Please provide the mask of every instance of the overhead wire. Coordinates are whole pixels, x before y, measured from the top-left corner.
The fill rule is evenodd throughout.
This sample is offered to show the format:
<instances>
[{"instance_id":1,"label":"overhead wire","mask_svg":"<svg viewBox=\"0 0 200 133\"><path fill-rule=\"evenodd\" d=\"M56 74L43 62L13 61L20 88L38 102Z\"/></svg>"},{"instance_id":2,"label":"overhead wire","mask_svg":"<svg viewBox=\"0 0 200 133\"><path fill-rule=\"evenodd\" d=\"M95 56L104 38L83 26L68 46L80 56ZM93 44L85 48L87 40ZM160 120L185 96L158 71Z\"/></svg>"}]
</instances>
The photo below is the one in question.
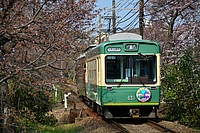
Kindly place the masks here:
<instances>
[{"instance_id":1,"label":"overhead wire","mask_svg":"<svg viewBox=\"0 0 200 133\"><path fill-rule=\"evenodd\" d=\"M126 2L125 1L123 5L121 5L124 0L121 0L116 4L116 6L115 6L115 11L117 13L124 9L122 9L122 6L123 8L127 8L132 3L134 2L134 0L132 0L130 3L129 0L126 0ZM120 7L118 8L119 5ZM124 5L125 7L123 7ZM128 2L129 2L129 3ZM128 3L128 4L127 4ZM127 4L127 5L126 4ZM121 5L121 6L120 5ZM126 5L126 6L125 6Z\"/></svg>"},{"instance_id":2,"label":"overhead wire","mask_svg":"<svg viewBox=\"0 0 200 133\"><path fill-rule=\"evenodd\" d=\"M105 24L106 21L108 21L107 19L104 19L102 23L104 24L104 27L108 26L111 27L113 25L111 24L111 20L109 20L109 22L107 24ZM115 9L118 8L123 3L124 0L121 0L117 2L116 6L115 6ZM104 14L104 16L109 16L110 12L112 11L113 6L112 7L111 10L109 9L109 10L107 10ZM106 8L103 9L106 10ZM128 0L127 0L128 1ZM107 13L107 14L106 14ZM106 14L106 15L105 14Z\"/></svg>"},{"instance_id":3,"label":"overhead wire","mask_svg":"<svg viewBox=\"0 0 200 133\"><path fill-rule=\"evenodd\" d=\"M138 24L139 23L139 20L136 22L137 18L139 18L139 14L135 18L134 20L124 27L124 29L131 29L131 28L135 28ZM149 0L148 0L144 3L144 7ZM139 0L137 4L139 4ZM133 25L133 23L135 23L135 25ZM137 11L138 14L139 10ZM133 26L131 26L132 24ZM136 22L136 23L135 22Z\"/></svg>"},{"instance_id":4,"label":"overhead wire","mask_svg":"<svg viewBox=\"0 0 200 133\"><path fill-rule=\"evenodd\" d=\"M115 7L117 8L117 7L121 5L124 0L120 0L116 5Z\"/></svg>"},{"instance_id":5,"label":"overhead wire","mask_svg":"<svg viewBox=\"0 0 200 133\"><path fill-rule=\"evenodd\" d=\"M121 0L117 2L117 4L115 5L115 10L120 6L120 8L118 10L126 4L129 0L126 0L126 2L123 5L121 5L124 2L124 0ZM109 20L109 23L105 25L107 26L110 25L110 28L113 25L110 23L110 20ZM112 10L109 10L107 12L109 12L113 10L112 8L114 7L112 6L112 8L111 8ZM104 21L105 22L105 20ZM120 5L121 5L121 6ZM115 11L116 12L116 11ZM117 13L116 14L117 14Z\"/></svg>"},{"instance_id":6,"label":"overhead wire","mask_svg":"<svg viewBox=\"0 0 200 133\"><path fill-rule=\"evenodd\" d=\"M128 21L132 19L130 18L134 18L131 22L121 29L126 30L128 27L129 29L131 25L134 25L134 27L138 24L137 19L139 15L139 9L132 14L132 15L127 18L126 17L134 10L130 10L125 16L122 16L124 17L117 22L117 26L119 26L119 25ZM138 6L139 2L135 3L135 4L133 8L136 8ZM138 14L137 15L137 16L134 15ZM126 20L123 20L124 19Z\"/></svg>"},{"instance_id":7,"label":"overhead wire","mask_svg":"<svg viewBox=\"0 0 200 133\"><path fill-rule=\"evenodd\" d=\"M127 2L123 2L125 3L119 7L116 11L119 11L117 12L121 11L123 6L129 2L129 0L125 1ZM131 1L133 2L134 0Z\"/></svg>"},{"instance_id":8,"label":"overhead wire","mask_svg":"<svg viewBox=\"0 0 200 133\"><path fill-rule=\"evenodd\" d=\"M131 30L136 28L136 27L139 23L139 21L137 21L133 26L133 24L126 28L125 30L127 31L131 31Z\"/></svg>"},{"instance_id":9,"label":"overhead wire","mask_svg":"<svg viewBox=\"0 0 200 133\"><path fill-rule=\"evenodd\" d=\"M139 19L137 23L137 19L139 16L139 9L135 12L132 11L134 10L133 9L137 7L139 3L139 1L135 2L133 1L135 0L133 0L130 2L130 0L120 0L120 2L119 0L115 6L116 14L119 14L119 12L128 7L130 7L130 4L133 5L134 5L132 9L129 9L131 10L127 12L121 19L116 22L116 27L123 23L127 22L128 21L132 19L130 18L134 18L130 23L125 26L124 26L123 30L124 29L132 27L134 27L139 23ZM102 27L110 26L108 27L112 27L111 19L110 21L109 19L109 23L105 24L106 21L108 21L108 19L104 19L103 22L104 26ZM104 16L107 15L107 16L110 15L112 10L107 10L104 14ZM134 13L130 16L131 12L133 12ZM146 4L148 0L144 3ZM112 8L111 9L114 7L112 5ZM136 17L137 12L138 14ZM104 8L105 10L107 9L105 8ZM134 3L136 4L133 4Z\"/></svg>"},{"instance_id":10,"label":"overhead wire","mask_svg":"<svg viewBox=\"0 0 200 133\"><path fill-rule=\"evenodd\" d=\"M104 11L103 15L102 18L104 17L103 16L108 16L110 15L111 10L107 10L106 8L108 7L104 7L102 11ZM107 19L103 19L103 23L102 21L101 23L103 27L105 27L109 25L109 23L105 24L107 22L105 21L109 21ZM99 23L98 22L96 27L99 27Z\"/></svg>"},{"instance_id":11,"label":"overhead wire","mask_svg":"<svg viewBox=\"0 0 200 133\"><path fill-rule=\"evenodd\" d=\"M123 29L127 29L136 22L137 24L139 22L138 18L139 17L139 13L133 20L133 22L132 20L129 24L124 27L123 28ZM138 22L135 21L137 21L138 19ZM134 25L134 27L135 27L135 26Z\"/></svg>"},{"instance_id":12,"label":"overhead wire","mask_svg":"<svg viewBox=\"0 0 200 133\"><path fill-rule=\"evenodd\" d=\"M129 18L126 19L126 20L121 19L121 21L118 22L117 24L117 27L119 24L123 23L131 19L132 17L135 16L138 12L136 12L130 16ZM131 12L131 11L130 11ZM123 20L123 21L122 21Z\"/></svg>"},{"instance_id":13,"label":"overhead wire","mask_svg":"<svg viewBox=\"0 0 200 133\"><path fill-rule=\"evenodd\" d=\"M123 5L119 6L121 7L116 10L117 13L116 14L130 6L130 4L133 4L134 2L134 0L131 1L131 2L128 0L126 0ZM120 25L118 24L125 22L129 20L130 18L134 16L135 15L131 15L131 17L130 17L124 21L122 22L120 21L122 20L129 15L132 11L130 8L130 11L123 16L120 20L116 22L116 27ZM135 8L139 2L137 2L133 8ZM112 24L111 25L112 27ZM122 28L121 27L121 29L122 29Z\"/></svg>"},{"instance_id":14,"label":"overhead wire","mask_svg":"<svg viewBox=\"0 0 200 133\"><path fill-rule=\"evenodd\" d=\"M117 27L120 23L123 23L129 20L129 19L131 19L133 16L135 16L136 13L138 13L138 11L136 12L128 18L126 20L123 20L124 18L127 17L133 10L131 10L126 14L117 22L118 24ZM138 1L133 8L135 8L139 3ZM123 20L123 21L122 20Z\"/></svg>"}]
</instances>

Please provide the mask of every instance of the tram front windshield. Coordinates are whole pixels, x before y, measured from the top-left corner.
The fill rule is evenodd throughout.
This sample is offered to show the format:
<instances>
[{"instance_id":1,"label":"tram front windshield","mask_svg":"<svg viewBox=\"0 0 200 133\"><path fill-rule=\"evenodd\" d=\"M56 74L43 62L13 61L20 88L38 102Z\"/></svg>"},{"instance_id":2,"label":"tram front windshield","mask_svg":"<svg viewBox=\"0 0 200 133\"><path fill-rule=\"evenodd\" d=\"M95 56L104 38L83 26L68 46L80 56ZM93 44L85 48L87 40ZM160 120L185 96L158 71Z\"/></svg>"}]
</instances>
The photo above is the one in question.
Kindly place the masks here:
<instances>
[{"instance_id":1,"label":"tram front windshield","mask_svg":"<svg viewBox=\"0 0 200 133\"><path fill-rule=\"evenodd\" d=\"M156 56L154 55L143 55L139 54L141 55L110 55L106 56L105 61L106 82L107 84L111 83L132 84L146 84L144 83L152 84L156 82L157 81L156 76Z\"/></svg>"}]
</instances>

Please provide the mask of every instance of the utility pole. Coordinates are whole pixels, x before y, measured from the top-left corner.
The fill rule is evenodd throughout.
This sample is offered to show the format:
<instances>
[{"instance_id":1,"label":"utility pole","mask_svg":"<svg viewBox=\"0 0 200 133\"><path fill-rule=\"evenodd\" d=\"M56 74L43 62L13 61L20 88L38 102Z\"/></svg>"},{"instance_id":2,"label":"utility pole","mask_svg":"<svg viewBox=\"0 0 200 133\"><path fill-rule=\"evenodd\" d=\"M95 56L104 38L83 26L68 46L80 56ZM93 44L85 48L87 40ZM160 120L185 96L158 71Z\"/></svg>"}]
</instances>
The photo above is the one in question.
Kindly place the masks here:
<instances>
[{"instance_id":1,"label":"utility pole","mask_svg":"<svg viewBox=\"0 0 200 133\"><path fill-rule=\"evenodd\" d=\"M112 0L112 18L113 22L112 20L113 24L113 34L117 33L116 32L116 19L115 6L115 0Z\"/></svg>"},{"instance_id":2,"label":"utility pole","mask_svg":"<svg viewBox=\"0 0 200 133\"><path fill-rule=\"evenodd\" d=\"M143 28L144 24L143 20L144 16L144 0L140 0L140 4L139 15L139 26L140 34L142 37L143 40Z\"/></svg>"},{"instance_id":3,"label":"utility pole","mask_svg":"<svg viewBox=\"0 0 200 133\"><path fill-rule=\"evenodd\" d=\"M112 8L105 8L105 10L112 10L112 16L104 16L101 18L109 20L109 26L108 24L109 28L108 26L108 32L110 32L111 19L112 21L112 30L114 31L112 31L115 35L116 31L116 18L119 18L119 16L116 16L116 7L115 0L112 0ZM119 10L140 10L137 8L122 8ZM141 16L142 24L143 22L143 15L142 15L144 13L142 12L140 13L143 13L139 16ZM141 0L141 3L143 3L142 5L144 6L144 0ZM144 8L139 9L142 11L143 9ZM142 35L142 32L141 33Z\"/></svg>"},{"instance_id":4,"label":"utility pole","mask_svg":"<svg viewBox=\"0 0 200 133\"><path fill-rule=\"evenodd\" d=\"M111 19L112 21L112 31L114 35L116 32L116 17L115 8L116 8L115 4L115 0L112 0L112 9L111 7L112 12L112 16L104 16L101 18L109 20L109 23L108 32L110 32L111 25L110 27L111 23Z\"/></svg>"},{"instance_id":5,"label":"utility pole","mask_svg":"<svg viewBox=\"0 0 200 133\"><path fill-rule=\"evenodd\" d=\"M99 25L98 29L99 27L98 31L99 33L99 37L98 42L101 43L101 38L102 26L102 22L101 18L102 18L100 14L99 17Z\"/></svg>"}]
</instances>

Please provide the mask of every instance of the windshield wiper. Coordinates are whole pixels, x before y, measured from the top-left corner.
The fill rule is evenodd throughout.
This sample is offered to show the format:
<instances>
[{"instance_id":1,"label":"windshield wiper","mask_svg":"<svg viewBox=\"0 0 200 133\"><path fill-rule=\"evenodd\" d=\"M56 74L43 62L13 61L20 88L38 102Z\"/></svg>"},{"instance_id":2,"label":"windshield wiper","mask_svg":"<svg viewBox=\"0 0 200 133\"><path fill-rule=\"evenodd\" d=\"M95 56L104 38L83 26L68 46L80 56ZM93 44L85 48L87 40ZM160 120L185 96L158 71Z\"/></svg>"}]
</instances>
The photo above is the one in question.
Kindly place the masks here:
<instances>
[{"instance_id":1,"label":"windshield wiper","mask_svg":"<svg viewBox=\"0 0 200 133\"><path fill-rule=\"evenodd\" d=\"M120 82L119 83L117 87L120 87L123 82L123 77L122 77Z\"/></svg>"},{"instance_id":2,"label":"windshield wiper","mask_svg":"<svg viewBox=\"0 0 200 133\"><path fill-rule=\"evenodd\" d=\"M147 58L147 56L140 53L137 54L142 58L146 60Z\"/></svg>"},{"instance_id":3,"label":"windshield wiper","mask_svg":"<svg viewBox=\"0 0 200 133\"><path fill-rule=\"evenodd\" d=\"M137 77L142 85L144 86L142 87L146 87L144 83L142 81L138 75Z\"/></svg>"}]
</instances>

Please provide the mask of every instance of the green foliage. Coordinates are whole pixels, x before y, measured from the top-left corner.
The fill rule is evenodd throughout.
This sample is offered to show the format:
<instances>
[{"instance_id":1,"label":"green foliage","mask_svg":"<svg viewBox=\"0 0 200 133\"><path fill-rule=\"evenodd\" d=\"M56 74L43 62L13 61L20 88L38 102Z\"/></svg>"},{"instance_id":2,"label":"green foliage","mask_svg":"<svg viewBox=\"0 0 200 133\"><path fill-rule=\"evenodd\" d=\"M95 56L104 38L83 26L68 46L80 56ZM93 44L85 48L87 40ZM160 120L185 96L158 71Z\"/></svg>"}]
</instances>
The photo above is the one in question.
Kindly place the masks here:
<instances>
[{"instance_id":1,"label":"green foliage","mask_svg":"<svg viewBox=\"0 0 200 133\"><path fill-rule=\"evenodd\" d=\"M22 118L20 124L19 122L14 124L17 124L17 128L15 130L16 133L23 132L35 132L35 130L39 127L37 125L30 121L26 119Z\"/></svg>"},{"instance_id":2,"label":"green foliage","mask_svg":"<svg viewBox=\"0 0 200 133\"><path fill-rule=\"evenodd\" d=\"M164 100L168 103L166 106L165 114L167 118L174 121L174 120L178 121L182 124L192 127L199 128L200 122L200 80L199 76L200 72L200 66L198 54L195 54L194 51L189 51L185 53L185 55L178 60L177 65L168 65L163 69L164 75L165 76L163 81L162 84L164 95Z\"/></svg>"},{"instance_id":3,"label":"green foliage","mask_svg":"<svg viewBox=\"0 0 200 133\"><path fill-rule=\"evenodd\" d=\"M44 88L35 88L28 86L23 85L19 85L15 79L10 79L9 82L9 87L11 98L13 110L13 115L15 126L19 128L15 130L21 130L19 131L30 129L28 128L32 129L34 127L34 124L38 124L49 125L55 125L57 121L57 120L54 115L50 114L47 113L52 110L52 105L51 93L48 89ZM29 124L31 123L35 123L33 124Z\"/></svg>"},{"instance_id":4,"label":"green foliage","mask_svg":"<svg viewBox=\"0 0 200 133\"><path fill-rule=\"evenodd\" d=\"M52 125L55 125L57 122L57 120L53 114L49 115L46 115L43 113L38 113L40 114L37 114L36 118L37 122L41 123L39 124L50 125L48 126ZM45 115L41 115L43 114Z\"/></svg>"},{"instance_id":5,"label":"green foliage","mask_svg":"<svg viewBox=\"0 0 200 133\"><path fill-rule=\"evenodd\" d=\"M30 121L24 120L23 122L23 126L19 128L18 128L14 131L18 133L19 132L36 133L34 132L41 133L76 133L81 131L82 129L82 127L78 126L73 126L69 124L61 125L54 125L52 126L44 125L33 123Z\"/></svg>"},{"instance_id":6,"label":"green foliage","mask_svg":"<svg viewBox=\"0 0 200 133\"><path fill-rule=\"evenodd\" d=\"M80 131L81 131L82 128L81 127L71 126L70 127L65 125L61 125L63 126L51 127L47 127L49 126L44 127L40 130L37 132L48 133L76 133Z\"/></svg>"}]
</instances>

